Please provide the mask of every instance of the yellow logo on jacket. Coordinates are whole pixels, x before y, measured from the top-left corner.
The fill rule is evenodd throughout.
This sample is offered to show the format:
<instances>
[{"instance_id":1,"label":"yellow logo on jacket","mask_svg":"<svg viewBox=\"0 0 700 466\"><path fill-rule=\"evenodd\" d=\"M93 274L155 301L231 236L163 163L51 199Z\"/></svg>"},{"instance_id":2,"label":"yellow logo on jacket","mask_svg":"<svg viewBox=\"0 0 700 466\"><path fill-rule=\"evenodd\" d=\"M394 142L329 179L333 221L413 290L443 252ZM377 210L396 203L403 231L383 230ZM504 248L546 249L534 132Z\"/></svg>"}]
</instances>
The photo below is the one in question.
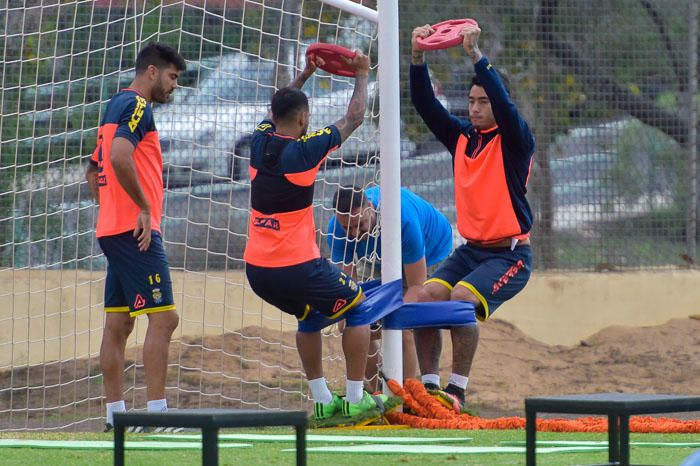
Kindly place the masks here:
<instances>
[{"instance_id":1,"label":"yellow logo on jacket","mask_svg":"<svg viewBox=\"0 0 700 466\"><path fill-rule=\"evenodd\" d=\"M143 116L147 103L146 99L140 96L136 96L136 106L129 122L128 125L132 133L137 129L139 123Z\"/></svg>"},{"instance_id":2,"label":"yellow logo on jacket","mask_svg":"<svg viewBox=\"0 0 700 466\"><path fill-rule=\"evenodd\" d=\"M330 135L331 133L331 129L326 127L300 137L299 140L305 142L309 139L313 138L314 137L325 135Z\"/></svg>"}]
</instances>

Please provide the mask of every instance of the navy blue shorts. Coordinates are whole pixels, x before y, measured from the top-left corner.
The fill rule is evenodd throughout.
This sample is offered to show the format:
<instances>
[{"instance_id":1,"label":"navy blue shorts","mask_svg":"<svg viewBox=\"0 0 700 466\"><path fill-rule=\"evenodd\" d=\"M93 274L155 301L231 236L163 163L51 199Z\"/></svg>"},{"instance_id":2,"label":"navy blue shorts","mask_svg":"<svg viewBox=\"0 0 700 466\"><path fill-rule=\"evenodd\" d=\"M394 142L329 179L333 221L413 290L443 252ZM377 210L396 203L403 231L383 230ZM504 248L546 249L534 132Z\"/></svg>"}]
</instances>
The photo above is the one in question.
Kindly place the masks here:
<instances>
[{"instance_id":1,"label":"navy blue shorts","mask_svg":"<svg viewBox=\"0 0 700 466\"><path fill-rule=\"evenodd\" d=\"M323 257L292 266L272 268L262 267L246 264L246 272L248 280L254 292L264 300L284 312L296 316L299 320L303 320L312 308L318 311L325 316L334 319L339 317L358 303L362 295L361 287L338 267L332 264Z\"/></svg>"},{"instance_id":2,"label":"navy blue shorts","mask_svg":"<svg viewBox=\"0 0 700 466\"><path fill-rule=\"evenodd\" d=\"M441 265L425 283L435 282L443 284L451 290L456 286L464 286L479 298L480 302L476 310L477 318L482 321L487 320L500 305L514 296L524 288L528 281L531 274L532 256L530 245L517 247L513 250L507 247L503 248L479 248L468 243L457 248Z\"/></svg>"},{"instance_id":3,"label":"navy blue shorts","mask_svg":"<svg viewBox=\"0 0 700 466\"><path fill-rule=\"evenodd\" d=\"M133 231L120 234L98 238L98 242L108 261L104 300L105 312L129 312L132 317L142 314L175 310L170 272L161 236L158 232L152 232L151 241L148 250L141 252L138 248L138 241L133 236Z\"/></svg>"}]
</instances>

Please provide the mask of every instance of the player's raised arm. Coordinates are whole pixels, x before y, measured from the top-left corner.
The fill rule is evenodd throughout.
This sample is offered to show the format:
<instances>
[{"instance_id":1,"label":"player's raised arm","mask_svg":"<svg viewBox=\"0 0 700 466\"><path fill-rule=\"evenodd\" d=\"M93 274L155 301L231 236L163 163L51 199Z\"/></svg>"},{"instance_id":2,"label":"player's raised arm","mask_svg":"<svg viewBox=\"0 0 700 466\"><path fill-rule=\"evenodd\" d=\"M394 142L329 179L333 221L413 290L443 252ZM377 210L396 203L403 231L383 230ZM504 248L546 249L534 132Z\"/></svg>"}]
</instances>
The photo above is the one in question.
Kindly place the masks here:
<instances>
[{"instance_id":1,"label":"player's raised arm","mask_svg":"<svg viewBox=\"0 0 700 466\"><path fill-rule=\"evenodd\" d=\"M483 56L478 45L478 39L482 30L476 25L467 25L460 31L460 35L464 38L462 44L465 51L475 65Z\"/></svg>"},{"instance_id":2,"label":"player's raised arm","mask_svg":"<svg viewBox=\"0 0 700 466\"><path fill-rule=\"evenodd\" d=\"M516 154L529 165L530 156L534 148L535 141L532 132L511 97L502 76L481 52L478 43L481 30L477 25L466 25L459 34L463 37L463 48L473 63L475 72L488 97L494 117L502 133L504 144L513 149Z\"/></svg>"},{"instance_id":3,"label":"player's raised arm","mask_svg":"<svg viewBox=\"0 0 700 466\"><path fill-rule=\"evenodd\" d=\"M409 75L409 85L412 104L433 134L447 147L450 152L454 153L458 136L462 128L466 123L451 114L435 96L427 66L424 61L424 52L417 39L429 37L436 32L433 27L428 24L414 28L412 35L412 59Z\"/></svg>"},{"instance_id":4,"label":"player's raised arm","mask_svg":"<svg viewBox=\"0 0 700 466\"><path fill-rule=\"evenodd\" d=\"M321 57L307 56L306 59L306 64L304 70L298 74L295 78L287 87L292 87L297 89L301 89L309 78L311 77L316 70L318 66L323 66L325 62ZM269 109L265 117L265 120L272 120L272 111Z\"/></svg>"},{"instance_id":5,"label":"player's raised arm","mask_svg":"<svg viewBox=\"0 0 700 466\"><path fill-rule=\"evenodd\" d=\"M424 51L419 45L417 41L420 38L427 38L435 32L431 25L425 23L425 25L416 27L412 32L412 38L411 42L412 48L412 65L420 65L424 64L425 59L424 55Z\"/></svg>"},{"instance_id":6,"label":"player's raised arm","mask_svg":"<svg viewBox=\"0 0 700 466\"><path fill-rule=\"evenodd\" d=\"M368 91L368 78L370 63L370 59L360 51L356 51L355 57L351 59L344 58L347 62L349 66L355 70L355 84L354 91L347 109L345 116L333 124L339 130L341 137L341 142L343 142L349 137L352 132L362 124L367 107Z\"/></svg>"},{"instance_id":7,"label":"player's raised arm","mask_svg":"<svg viewBox=\"0 0 700 466\"><path fill-rule=\"evenodd\" d=\"M313 74L316 70L319 65L323 66L324 62L322 58L313 56L307 56L306 61L305 68L295 78L289 85L289 87L296 87L297 89L301 89L305 83Z\"/></svg>"}]
</instances>

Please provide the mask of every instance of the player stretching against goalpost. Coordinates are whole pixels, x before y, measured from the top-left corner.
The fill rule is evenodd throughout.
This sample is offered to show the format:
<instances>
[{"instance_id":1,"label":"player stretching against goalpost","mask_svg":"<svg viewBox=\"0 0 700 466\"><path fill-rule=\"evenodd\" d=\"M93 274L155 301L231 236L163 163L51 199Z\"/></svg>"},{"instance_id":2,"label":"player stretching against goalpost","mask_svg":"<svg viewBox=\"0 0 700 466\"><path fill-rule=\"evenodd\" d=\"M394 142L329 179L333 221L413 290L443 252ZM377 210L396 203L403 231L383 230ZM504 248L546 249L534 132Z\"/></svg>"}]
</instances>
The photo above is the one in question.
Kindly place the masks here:
<instances>
[{"instance_id":1,"label":"player stretching against goalpost","mask_svg":"<svg viewBox=\"0 0 700 466\"><path fill-rule=\"evenodd\" d=\"M113 413L126 411L123 395L124 352L127 339L133 329L135 316L147 314L148 326L143 348L143 358L146 380L148 411L167 411L165 392L168 353L171 336L178 324L168 264L160 233L160 225L163 200L162 156L150 102L165 103L177 86L177 79L186 66L184 58L169 46L151 43L139 52L136 62L136 76L130 86L112 97L103 117L98 134L97 147L87 168L86 177L95 200L99 205L96 233L101 248L108 261L104 302L106 317L100 353L100 361L106 398L106 432L113 427Z\"/></svg>"},{"instance_id":2,"label":"player stretching against goalpost","mask_svg":"<svg viewBox=\"0 0 700 466\"><path fill-rule=\"evenodd\" d=\"M477 42L480 32L478 25L466 26L462 31L463 47L473 62L476 75L472 79L469 94L469 121L451 115L434 96L423 53L416 39L428 37L435 32L430 25L414 28L412 36L412 64L410 68L410 90L413 104L429 128L452 154L458 230L468 242L455 250L425 284L417 297L420 302L456 300L475 303L477 319L484 321L504 302L522 290L529 279L531 267L531 253L529 234L532 223L532 213L525 197L526 186L535 145L533 134L515 106L500 75L479 50ZM453 350L452 374L444 391L456 401L455 410L463 407L470 369L478 343L479 328L474 325L450 328ZM441 349L440 330L426 328L415 331L417 353L423 382L426 388L437 390L440 386L438 367Z\"/></svg>"},{"instance_id":3,"label":"player stretching against goalpost","mask_svg":"<svg viewBox=\"0 0 700 466\"><path fill-rule=\"evenodd\" d=\"M309 107L307 97L300 89L316 68L315 60L307 58L305 69L290 85L276 92L271 99L271 111L255 130L251 145L250 175L251 181L251 208L249 224L249 238L244 255L248 280L255 293L284 312L303 320L312 308L331 318L349 315L364 298L363 292L353 279L321 256L317 243L312 204L315 178L321 164L329 153L338 148L363 121L367 103L369 58L359 51L348 64L356 73L354 91L344 119L306 135L309 124ZM322 342L320 332L297 332L297 347L315 404L315 418L326 419L341 411L346 416L353 416L377 407L377 400L362 389L370 335L369 325L344 328L342 340L347 372L346 395L343 400L330 392L323 374L322 361Z\"/></svg>"}]
</instances>

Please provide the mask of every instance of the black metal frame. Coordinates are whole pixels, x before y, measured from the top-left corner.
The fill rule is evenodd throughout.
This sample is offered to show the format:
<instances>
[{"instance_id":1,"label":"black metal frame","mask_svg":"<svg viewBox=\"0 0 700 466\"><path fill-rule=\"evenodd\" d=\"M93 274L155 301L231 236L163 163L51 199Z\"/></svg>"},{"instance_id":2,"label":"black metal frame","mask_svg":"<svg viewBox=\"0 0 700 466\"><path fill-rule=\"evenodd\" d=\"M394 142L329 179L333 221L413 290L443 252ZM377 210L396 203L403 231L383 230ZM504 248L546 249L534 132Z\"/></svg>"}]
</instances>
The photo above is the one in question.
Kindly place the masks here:
<instances>
[{"instance_id":1,"label":"black metal frame","mask_svg":"<svg viewBox=\"0 0 700 466\"><path fill-rule=\"evenodd\" d=\"M294 426L296 431L296 466L306 466L306 430L308 426L308 419L306 411L275 411L253 410L219 409L187 409L160 413L142 412L114 413L114 466L124 466L124 450L125 428L131 426L154 427L181 427L200 428L202 432L202 465L209 466L218 466L218 433L221 428L273 426Z\"/></svg>"},{"instance_id":2,"label":"black metal frame","mask_svg":"<svg viewBox=\"0 0 700 466\"><path fill-rule=\"evenodd\" d=\"M626 466L630 466L629 445L629 419L631 415L676 412L700 411L700 396L655 395L614 393L602 393L597 394L526 398L525 402L526 420L526 466L536 466L536 420L538 412L579 414L608 415L608 464Z\"/></svg>"}]
</instances>

